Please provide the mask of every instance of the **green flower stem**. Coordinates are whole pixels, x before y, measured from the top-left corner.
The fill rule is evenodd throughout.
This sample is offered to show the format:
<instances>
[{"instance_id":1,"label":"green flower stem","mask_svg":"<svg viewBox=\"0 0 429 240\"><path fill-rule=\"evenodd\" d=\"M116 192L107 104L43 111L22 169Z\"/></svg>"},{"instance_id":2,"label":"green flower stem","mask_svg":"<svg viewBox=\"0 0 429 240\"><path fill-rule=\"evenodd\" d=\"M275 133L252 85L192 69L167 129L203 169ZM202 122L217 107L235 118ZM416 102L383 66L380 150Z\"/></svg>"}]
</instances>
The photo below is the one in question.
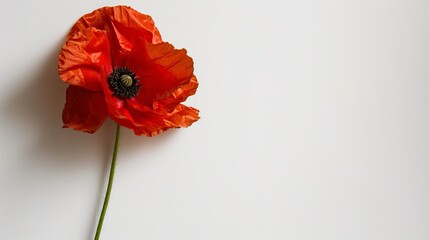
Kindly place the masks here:
<instances>
[{"instance_id":1,"label":"green flower stem","mask_svg":"<svg viewBox=\"0 0 429 240\"><path fill-rule=\"evenodd\" d=\"M98 240L100 235L104 220L105 215L108 205L114 177L117 156L120 137L120 127L121 126L117 125L116 130L116 134L114 148L111 165L109 179L105 197L101 214L99 220L95 237L96 238L93 239Z\"/></svg>"}]
</instances>

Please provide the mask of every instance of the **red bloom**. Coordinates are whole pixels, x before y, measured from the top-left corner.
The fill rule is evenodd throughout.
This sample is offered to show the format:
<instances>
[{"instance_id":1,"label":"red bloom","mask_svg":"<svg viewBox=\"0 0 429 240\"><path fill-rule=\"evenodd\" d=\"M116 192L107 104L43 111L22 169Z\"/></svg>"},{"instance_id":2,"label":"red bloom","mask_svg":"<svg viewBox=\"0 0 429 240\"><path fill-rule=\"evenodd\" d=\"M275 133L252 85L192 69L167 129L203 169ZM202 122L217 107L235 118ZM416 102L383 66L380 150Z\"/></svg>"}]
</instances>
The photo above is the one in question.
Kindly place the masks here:
<instances>
[{"instance_id":1,"label":"red bloom","mask_svg":"<svg viewBox=\"0 0 429 240\"><path fill-rule=\"evenodd\" d=\"M160 34L151 17L140 13L130 7L118 6L101 8L80 18L71 29L59 54L58 65L60 79L69 84L63 116L64 127L67 127L91 133L97 132L108 116L119 124L134 130L135 134L140 135L153 136L170 128L187 127L199 119L198 110L181 104L189 96L194 94L198 86L197 80L193 73L193 60L186 53L186 49L176 50L170 43L162 42Z\"/></svg>"}]
</instances>

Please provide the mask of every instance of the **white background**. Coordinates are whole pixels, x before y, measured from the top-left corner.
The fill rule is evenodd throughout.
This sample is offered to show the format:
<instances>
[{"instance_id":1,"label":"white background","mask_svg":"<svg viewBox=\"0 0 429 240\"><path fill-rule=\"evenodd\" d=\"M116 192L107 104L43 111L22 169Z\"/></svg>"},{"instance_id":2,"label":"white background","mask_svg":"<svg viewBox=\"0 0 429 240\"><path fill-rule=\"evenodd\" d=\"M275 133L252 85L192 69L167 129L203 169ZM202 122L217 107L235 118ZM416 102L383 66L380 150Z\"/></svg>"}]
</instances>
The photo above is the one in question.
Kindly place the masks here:
<instances>
[{"instance_id":1,"label":"white background","mask_svg":"<svg viewBox=\"0 0 429 240\"><path fill-rule=\"evenodd\" d=\"M200 82L198 93L186 102L201 110L201 120L188 129L172 130L153 138L137 137L127 128L123 131L116 177L101 239L198 240L314 239L399 240L429 240L429 2L425 0L318 1L314 0L220 1L105 1L3 0L0 9L0 239L59 239L63 240L92 239L104 195L114 136L114 123L109 121L94 135L61 128L61 113L64 105L66 85L57 76L57 54L70 28L79 17L101 6L126 4L153 17L164 39L179 48L186 48L195 61L195 72Z\"/></svg>"}]
</instances>

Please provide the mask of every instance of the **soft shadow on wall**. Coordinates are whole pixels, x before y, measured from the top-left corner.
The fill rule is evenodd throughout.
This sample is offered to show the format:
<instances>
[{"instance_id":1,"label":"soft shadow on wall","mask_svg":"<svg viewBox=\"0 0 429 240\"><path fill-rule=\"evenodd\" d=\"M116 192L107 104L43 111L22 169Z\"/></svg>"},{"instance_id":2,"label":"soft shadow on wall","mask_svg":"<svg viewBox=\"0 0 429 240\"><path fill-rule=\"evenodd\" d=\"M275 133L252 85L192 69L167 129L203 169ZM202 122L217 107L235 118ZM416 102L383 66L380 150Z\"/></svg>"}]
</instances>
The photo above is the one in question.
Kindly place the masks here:
<instances>
[{"instance_id":1,"label":"soft shadow on wall","mask_svg":"<svg viewBox=\"0 0 429 240\"><path fill-rule=\"evenodd\" d=\"M62 112L65 102L65 96L67 85L59 79L57 65L58 53L63 43L62 38L45 56L40 57L40 61L34 64L39 65L38 72L31 73L31 79L25 81L26 84L21 86L5 103L1 111L5 114L9 121L14 123L13 128L21 127L29 130L28 137L32 140L33 148L29 149L23 149L23 157L27 155L35 161L46 161L37 163L44 165L49 168L49 164L63 164L67 161L71 160L76 162L89 160L85 156L89 147L94 147L91 143L102 142L106 148L99 150L107 153L106 157L110 155L110 149L113 142L113 131L106 131L106 128L113 128L112 123L109 123L96 134L88 134L66 129L62 129L62 122L61 118ZM44 159L37 159L38 153L43 153ZM23 82L20 75L15 81ZM98 158L93 161L100 161ZM25 78L29 78L26 74Z\"/></svg>"},{"instance_id":2,"label":"soft shadow on wall","mask_svg":"<svg viewBox=\"0 0 429 240\"><path fill-rule=\"evenodd\" d=\"M57 65L58 53L65 39L61 39L44 55L39 57L38 61L33 63L39 71L31 72L24 72L9 80L15 82L18 87L10 97L4 101L0 107L0 112L10 128L5 131L10 131L8 138L22 146L13 149L9 149L14 157L7 178L13 184L7 195L7 202L15 202L14 206L20 206L20 208L10 210L16 214L25 214L26 221L31 222L41 218L39 210L35 209L43 201L57 201L52 203L52 207L60 207L65 197L59 193L47 192L49 188L54 191L62 184L66 185L75 176L87 176L90 170L96 169L96 172L92 172L96 181L89 184L89 186L98 185L98 191L84 199L78 196L72 196L86 201L93 199L92 205L95 212L88 215L88 235L92 236L99 213L99 207L104 195L104 186L112 150L114 135L114 125L109 120L97 134L89 134L62 128L62 121L61 116L65 101L65 96L67 85L59 79ZM62 194L70 194L77 190L72 188L64 190ZM60 219L66 216L58 216L54 218ZM49 195L51 199L45 199ZM49 223L54 225L59 223ZM62 228L67 226L58 226Z\"/></svg>"}]
</instances>

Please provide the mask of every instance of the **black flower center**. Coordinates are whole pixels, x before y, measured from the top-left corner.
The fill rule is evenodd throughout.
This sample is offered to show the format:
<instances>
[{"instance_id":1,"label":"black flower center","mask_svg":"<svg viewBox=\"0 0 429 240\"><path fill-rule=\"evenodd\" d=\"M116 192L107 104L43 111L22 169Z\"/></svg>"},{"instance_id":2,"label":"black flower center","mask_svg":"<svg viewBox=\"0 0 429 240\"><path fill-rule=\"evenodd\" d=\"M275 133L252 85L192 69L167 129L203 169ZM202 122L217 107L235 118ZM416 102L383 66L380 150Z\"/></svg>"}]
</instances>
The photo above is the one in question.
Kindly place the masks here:
<instances>
[{"instance_id":1,"label":"black flower center","mask_svg":"<svg viewBox=\"0 0 429 240\"><path fill-rule=\"evenodd\" d=\"M115 69L114 69L112 73L108 76L108 82L111 89L114 93L114 96L121 99L126 99L136 97L141 86L139 81L136 76L136 74L126 67L120 67Z\"/></svg>"}]
</instances>

